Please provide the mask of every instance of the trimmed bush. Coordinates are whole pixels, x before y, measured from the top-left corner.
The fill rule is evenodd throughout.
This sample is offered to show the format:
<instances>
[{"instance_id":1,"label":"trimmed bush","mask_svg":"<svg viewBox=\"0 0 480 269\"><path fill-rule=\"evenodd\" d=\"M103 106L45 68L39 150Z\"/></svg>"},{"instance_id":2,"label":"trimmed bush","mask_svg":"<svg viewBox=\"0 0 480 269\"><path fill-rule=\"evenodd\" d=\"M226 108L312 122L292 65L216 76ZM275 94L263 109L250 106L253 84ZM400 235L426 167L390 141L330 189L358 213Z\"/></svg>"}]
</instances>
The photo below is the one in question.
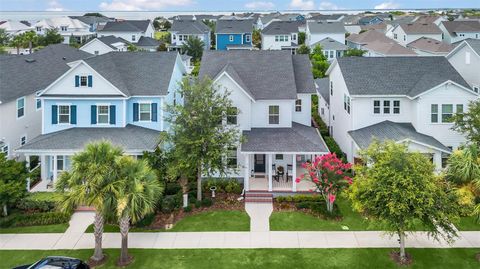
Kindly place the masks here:
<instances>
[{"instance_id":1,"label":"trimmed bush","mask_svg":"<svg viewBox=\"0 0 480 269\"><path fill-rule=\"evenodd\" d=\"M195 204L195 208L200 208L202 206L202 202L197 200L196 200L194 204Z\"/></svg>"},{"instance_id":2,"label":"trimmed bush","mask_svg":"<svg viewBox=\"0 0 480 269\"><path fill-rule=\"evenodd\" d=\"M46 225L67 223L70 219L71 215L67 213L57 212L43 212L45 213L23 214L18 214L3 218L0 219L0 227L3 228L14 227L29 226Z\"/></svg>"},{"instance_id":3,"label":"trimmed bush","mask_svg":"<svg viewBox=\"0 0 480 269\"><path fill-rule=\"evenodd\" d=\"M192 211L192 207L190 205L184 208L183 209L184 212L191 212Z\"/></svg>"},{"instance_id":4,"label":"trimmed bush","mask_svg":"<svg viewBox=\"0 0 480 269\"><path fill-rule=\"evenodd\" d=\"M181 199L179 199L179 195L168 195L164 197L164 198L161 202L161 211L164 213L170 213L177 209L181 206Z\"/></svg>"},{"instance_id":5,"label":"trimmed bush","mask_svg":"<svg viewBox=\"0 0 480 269\"><path fill-rule=\"evenodd\" d=\"M338 157L344 159L344 155L342 151L336 142L333 138L329 136L324 136L326 137L323 137L326 144L330 151L331 152L336 154L337 156Z\"/></svg>"},{"instance_id":6,"label":"trimmed bush","mask_svg":"<svg viewBox=\"0 0 480 269\"><path fill-rule=\"evenodd\" d=\"M153 213L146 215L144 218L136 223L135 222L135 227L146 227L151 225L155 218L155 214Z\"/></svg>"},{"instance_id":7,"label":"trimmed bush","mask_svg":"<svg viewBox=\"0 0 480 269\"><path fill-rule=\"evenodd\" d=\"M240 194L241 193L243 188L239 182L235 180L228 180L225 186L225 192L228 193Z\"/></svg>"},{"instance_id":8,"label":"trimmed bush","mask_svg":"<svg viewBox=\"0 0 480 269\"><path fill-rule=\"evenodd\" d=\"M209 207L213 205L213 203L212 199L208 198L205 198L201 201L201 205L205 207Z\"/></svg>"},{"instance_id":9,"label":"trimmed bush","mask_svg":"<svg viewBox=\"0 0 480 269\"><path fill-rule=\"evenodd\" d=\"M61 200L62 194L57 193L53 192L40 192L36 193L31 193L27 196L19 201L16 206L19 209L26 212L50 212L55 210L57 203Z\"/></svg>"},{"instance_id":10,"label":"trimmed bush","mask_svg":"<svg viewBox=\"0 0 480 269\"><path fill-rule=\"evenodd\" d=\"M210 188L214 186L216 187L216 192L219 193L233 193L240 194L243 188L243 187L237 180L233 179L209 179L203 182L203 191L206 192L211 192Z\"/></svg>"}]
</instances>

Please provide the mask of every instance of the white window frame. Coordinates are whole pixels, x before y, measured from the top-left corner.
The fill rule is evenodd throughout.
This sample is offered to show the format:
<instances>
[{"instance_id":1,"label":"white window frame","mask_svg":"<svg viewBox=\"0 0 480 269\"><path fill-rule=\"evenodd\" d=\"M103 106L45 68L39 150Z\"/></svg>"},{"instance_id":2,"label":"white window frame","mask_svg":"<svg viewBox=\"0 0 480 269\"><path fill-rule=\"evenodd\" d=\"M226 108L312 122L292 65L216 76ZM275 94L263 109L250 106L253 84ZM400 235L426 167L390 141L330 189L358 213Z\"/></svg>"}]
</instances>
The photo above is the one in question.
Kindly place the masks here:
<instances>
[{"instance_id":1,"label":"white window frame","mask_svg":"<svg viewBox=\"0 0 480 269\"><path fill-rule=\"evenodd\" d=\"M68 104L60 104L58 105L57 118L57 123L59 124L66 125L70 125L71 119L71 106ZM68 115L68 122L61 122L60 119L60 117L63 115ZM61 107L68 107L68 114L63 113L62 115L61 111Z\"/></svg>"},{"instance_id":2,"label":"white window frame","mask_svg":"<svg viewBox=\"0 0 480 269\"><path fill-rule=\"evenodd\" d=\"M1 149L0 147L0 152L3 152L7 158L9 155L9 145L7 144L4 145L2 145Z\"/></svg>"},{"instance_id":3,"label":"white window frame","mask_svg":"<svg viewBox=\"0 0 480 269\"><path fill-rule=\"evenodd\" d=\"M26 104L26 99L25 97L21 97L16 100L16 118L19 119L23 118L24 117L26 113L25 114L26 110L25 112ZM19 101L22 100L23 100L23 106L21 107L19 107ZM22 109L22 114L23 115L19 116L19 110Z\"/></svg>"},{"instance_id":4,"label":"white window frame","mask_svg":"<svg viewBox=\"0 0 480 269\"><path fill-rule=\"evenodd\" d=\"M136 35L132 35L131 39L133 40L131 41L136 41Z\"/></svg>"},{"instance_id":5,"label":"white window frame","mask_svg":"<svg viewBox=\"0 0 480 269\"><path fill-rule=\"evenodd\" d=\"M234 40L234 36L233 35L229 35L229 42L233 42Z\"/></svg>"},{"instance_id":6,"label":"white window frame","mask_svg":"<svg viewBox=\"0 0 480 269\"><path fill-rule=\"evenodd\" d=\"M98 125L106 125L110 124L110 105L108 104L97 104L97 108L96 110L97 114L96 117L97 117L96 121ZM107 119L106 123L101 123L100 120L100 116L103 115L104 117L105 113L100 114L100 107L106 107L107 109L107 114L106 112Z\"/></svg>"},{"instance_id":7,"label":"white window frame","mask_svg":"<svg viewBox=\"0 0 480 269\"><path fill-rule=\"evenodd\" d=\"M477 93L479 93L480 91L480 85L473 85L473 87L472 87L474 92Z\"/></svg>"},{"instance_id":8,"label":"white window frame","mask_svg":"<svg viewBox=\"0 0 480 269\"><path fill-rule=\"evenodd\" d=\"M238 108L234 106L227 108L227 116L226 121L228 125L237 125L238 123ZM231 114L228 113L232 110L230 109L235 109L235 115ZM235 123L233 123L229 122L229 118L234 118Z\"/></svg>"},{"instance_id":9,"label":"white window frame","mask_svg":"<svg viewBox=\"0 0 480 269\"><path fill-rule=\"evenodd\" d=\"M66 156L62 155L58 155L56 156L57 162L57 172L61 171L65 171L65 162ZM54 156L51 156L50 161L50 165L53 172L54 162ZM58 164L61 163L61 166Z\"/></svg>"},{"instance_id":10,"label":"white window frame","mask_svg":"<svg viewBox=\"0 0 480 269\"><path fill-rule=\"evenodd\" d=\"M79 75L79 87L88 87L88 75ZM82 78L85 78L85 85L82 85Z\"/></svg>"},{"instance_id":11,"label":"white window frame","mask_svg":"<svg viewBox=\"0 0 480 269\"><path fill-rule=\"evenodd\" d=\"M279 125L280 123L280 106L278 105L269 105L268 108L268 123L271 125ZM278 113L275 114L271 113L270 112L270 108L274 107L278 108ZM270 120L271 117L277 117L278 121L277 123L272 123Z\"/></svg>"},{"instance_id":12,"label":"white window frame","mask_svg":"<svg viewBox=\"0 0 480 269\"><path fill-rule=\"evenodd\" d=\"M392 114L397 115L401 114L401 104L400 100L393 100L392 103ZM397 106L394 104L398 103L398 106ZM398 112L394 112L396 111L397 108L398 110Z\"/></svg>"},{"instance_id":13,"label":"white window frame","mask_svg":"<svg viewBox=\"0 0 480 269\"><path fill-rule=\"evenodd\" d=\"M373 113L374 115L378 115L382 114L382 100L376 99L377 100L373 100ZM379 104L378 106L374 104L376 103L374 102L378 102ZM375 111L376 108L378 108L378 113L376 112Z\"/></svg>"},{"instance_id":14,"label":"white window frame","mask_svg":"<svg viewBox=\"0 0 480 269\"><path fill-rule=\"evenodd\" d=\"M238 167L238 160L237 151L238 151L237 147L232 147L234 148L228 148L227 150L226 159L226 163L228 168L234 169ZM234 160L235 162L235 164L230 164L230 160ZM233 153L234 151L234 155Z\"/></svg>"},{"instance_id":15,"label":"white window frame","mask_svg":"<svg viewBox=\"0 0 480 269\"><path fill-rule=\"evenodd\" d=\"M21 135L20 142L21 147L22 146L26 144L27 140L27 135L26 134L22 136Z\"/></svg>"},{"instance_id":16,"label":"white window frame","mask_svg":"<svg viewBox=\"0 0 480 269\"><path fill-rule=\"evenodd\" d=\"M345 94L344 95L344 110L349 114L350 114L351 108L350 96L349 96Z\"/></svg>"},{"instance_id":17,"label":"white window frame","mask_svg":"<svg viewBox=\"0 0 480 269\"><path fill-rule=\"evenodd\" d=\"M250 42L251 41L251 37L250 34L246 34L245 38L246 40L246 42Z\"/></svg>"},{"instance_id":18,"label":"white window frame","mask_svg":"<svg viewBox=\"0 0 480 269\"><path fill-rule=\"evenodd\" d=\"M139 121L142 122L151 122L152 120L152 103L150 102L142 102L144 103L139 103L138 116ZM142 115L142 108L141 110L142 105L148 105L149 107L149 112L148 110L149 118L148 120L142 120L141 115ZM143 112L145 114L148 112Z\"/></svg>"},{"instance_id":19,"label":"white window frame","mask_svg":"<svg viewBox=\"0 0 480 269\"><path fill-rule=\"evenodd\" d=\"M61 31L62 32L67 32L68 30L68 26L62 26L60 27Z\"/></svg>"},{"instance_id":20,"label":"white window frame","mask_svg":"<svg viewBox=\"0 0 480 269\"><path fill-rule=\"evenodd\" d=\"M295 112L302 112L302 99L296 99L295 102Z\"/></svg>"},{"instance_id":21,"label":"white window frame","mask_svg":"<svg viewBox=\"0 0 480 269\"><path fill-rule=\"evenodd\" d=\"M437 104L431 104L430 107L430 123L437 124L437 123L441 123L439 116L439 105ZM433 121L433 115L437 116L436 117L436 121ZM436 112L433 112L433 107L436 107Z\"/></svg>"},{"instance_id":22,"label":"white window frame","mask_svg":"<svg viewBox=\"0 0 480 269\"><path fill-rule=\"evenodd\" d=\"M451 114L450 119L452 118L455 113L456 106L454 105L456 104L442 104L439 106L441 109L441 122L444 123L453 123L453 121L444 121L444 115L447 115ZM451 113L445 113L444 111L444 107L446 106L451 106Z\"/></svg>"}]
</instances>

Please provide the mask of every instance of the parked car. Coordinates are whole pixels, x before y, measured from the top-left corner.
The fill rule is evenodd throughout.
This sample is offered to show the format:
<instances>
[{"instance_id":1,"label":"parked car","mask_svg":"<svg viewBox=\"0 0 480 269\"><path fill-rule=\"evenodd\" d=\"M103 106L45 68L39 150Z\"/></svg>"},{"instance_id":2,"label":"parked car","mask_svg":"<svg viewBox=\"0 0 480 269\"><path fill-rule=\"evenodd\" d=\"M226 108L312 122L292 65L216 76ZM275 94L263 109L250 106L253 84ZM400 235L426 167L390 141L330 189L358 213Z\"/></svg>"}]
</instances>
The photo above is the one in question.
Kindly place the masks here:
<instances>
[{"instance_id":1,"label":"parked car","mask_svg":"<svg viewBox=\"0 0 480 269\"><path fill-rule=\"evenodd\" d=\"M57 256L51 256L40 260L33 264L24 265L13 268L14 269L70 269L89 269L90 267L85 263L82 260L74 258Z\"/></svg>"}]
</instances>

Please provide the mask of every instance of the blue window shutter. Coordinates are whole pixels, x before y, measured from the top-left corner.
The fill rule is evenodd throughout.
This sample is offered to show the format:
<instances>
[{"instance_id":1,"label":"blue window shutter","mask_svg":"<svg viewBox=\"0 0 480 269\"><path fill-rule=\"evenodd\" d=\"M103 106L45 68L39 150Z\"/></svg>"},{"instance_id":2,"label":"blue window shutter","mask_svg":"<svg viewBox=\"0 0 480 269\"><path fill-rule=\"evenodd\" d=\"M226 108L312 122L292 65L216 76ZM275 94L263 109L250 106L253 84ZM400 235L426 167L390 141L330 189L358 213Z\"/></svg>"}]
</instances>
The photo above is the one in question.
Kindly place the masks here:
<instances>
[{"instance_id":1,"label":"blue window shutter","mask_svg":"<svg viewBox=\"0 0 480 269\"><path fill-rule=\"evenodd\" d=\"M77 106L76 105L72 105L70 106L71 114L70 124L77 124L77 109L76 111Z\"/></svg>"},{"instance_id":2,"label":"blue window shutter","mask_svg":"<svg viewBox=\"0 0 480 269\"><path fill-rule=\"evenodd\" d=\"M75 87L79 87L80 85L80 77L81 76L77 75L75 77Z\"/></svg>"},{"instance_id":3,"label":"blue window shutter","mask_svg":"<svg viewBox=\"0 0 480 269\"><path fill-rule=\"evenodd\" d=\"M52 124L57 124L58 122L58 106L56 105L52 105Z\"/></svg>"},{"instance_id":4,"label":"blue window shutter","mask_svg":"<svg viewBox=\"0 0 480 269\"><path fill-rule=\"evenodd\" d=\"M88 78L88 82L87 80L88 84L88 87L92 87L92 78L93 80L92 75L89 75Z\"/></svg>"},{"instance_id":5,"label":"blue window shutter","mask_svg":"<svg viewBox=\"0 0 480 269\"><path fill-rule=\"evenodd\" d=\"M95 105L91 105L91 124L97 124L97 106Z\"/></svg>"},{"instance_id":6,"label":"blue window shutter","mask_svg":"<svg viewBox=\"0 0 480 269\"><path fill-rule=\"evenodd\" d=\"M109 120L110 124L114 125L116 122L116 106L114 105L110 105L110 118Z\"/></svg>"},{"instance_id":7,"label":"blue window shutter","mask_svg":"<svg viewBox=\"0 0 480 269\"><path fill-rule=\"evenodd\" d=\"M137 103L133 103L133 120L134 122L139 120L139 104Z\"/></svg>"},{"instance_id":8,"label":"blue window shutter","mask_svg":"<svg viewBox=\"0 0 480 269\"><path fill-rule=\"evenodd\" d=\"M155 122L157 122L157 103L152 103L151 106L152 121Z\"/></svg>"}]
</instances>

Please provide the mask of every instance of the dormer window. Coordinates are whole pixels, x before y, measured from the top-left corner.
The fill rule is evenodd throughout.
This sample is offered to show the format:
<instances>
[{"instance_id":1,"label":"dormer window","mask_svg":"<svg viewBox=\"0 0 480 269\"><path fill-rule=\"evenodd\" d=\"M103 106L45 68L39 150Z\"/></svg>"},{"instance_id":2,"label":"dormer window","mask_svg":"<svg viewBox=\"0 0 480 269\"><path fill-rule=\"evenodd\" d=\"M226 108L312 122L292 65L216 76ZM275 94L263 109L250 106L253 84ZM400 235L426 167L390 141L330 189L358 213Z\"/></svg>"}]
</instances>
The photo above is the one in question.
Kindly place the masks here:
<instances>
[{"instance_id":1,"label":"dormer window","mask_svg":"<svg viewBox=\"0 0 480 269\"><path fill-rule=\"evenodd\" d=\"M86 87L87 85L87 76L80 76L80 86L82 87Z\"/></svg>"},{"instance_id":2,"label":"dormer window","mask_svg":"<svg viewBox=\"0 0 480 269\"><path fill-rule=\"evenodd\" d=\"M43 31L42 30L42 27L36 27L36 31L39 32Z\"/></svg>"},{"instance_id":3,"label":"dormer window","mask_svg":"<svg viewBox=\"0 0 480 269\"><path fill-rule=\"evenodd\" d=\"M63 32L68 31L68 26L61 26L61 31Z\"/></svg>"},{"instance_id":4,"label":"dormer window","mask_svg":"<svg viewBox=\"0 0 480 269\"><path fill-rule=\"evenodd\" d=\"M132 35L132 41L136 41L136 36L134 35Z\"/></svg>"},{"instance_id":5,"label":"dormer window","mask_svg":"<svg viewBox=\"0 0 480 269\"><path fill-rule=\"evenodd\" d=\"M297 99L295 102L295 111L297 112L301 112L302 110L302 101L301 99Z\"/></svg>"},{"instance_id":6,"label":"dormer window","mask_svg":"<svg viewBox=\"0 0 480 269\"><path fill-rule=\"evenodd\" d=\"M76 75L75 78L75 87L92 87L92 81L93 79L91 75Z\"/></svg>"}]
</instances>

